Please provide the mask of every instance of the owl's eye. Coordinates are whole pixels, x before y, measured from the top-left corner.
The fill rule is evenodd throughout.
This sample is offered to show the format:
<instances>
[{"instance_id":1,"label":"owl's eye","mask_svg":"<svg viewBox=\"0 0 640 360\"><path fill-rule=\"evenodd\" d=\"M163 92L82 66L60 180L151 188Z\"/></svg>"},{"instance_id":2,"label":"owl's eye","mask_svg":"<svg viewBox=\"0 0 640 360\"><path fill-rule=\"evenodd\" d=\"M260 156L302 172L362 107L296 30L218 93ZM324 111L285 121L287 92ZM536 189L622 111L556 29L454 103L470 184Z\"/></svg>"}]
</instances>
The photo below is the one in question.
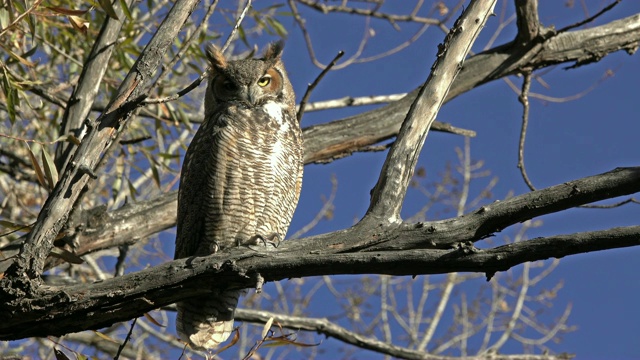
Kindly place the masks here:
<instances>
[{"instance_id":1,"label":"owl's eye","mask_svg":"<svg viewBox=\"0 0 640 360\"><path fill-rule=\"evenodd\" d=\"M228 91L232 91L236 90L236 87L234 83L230 81L226 80L228 81L224 81L222 85L223 85L224 89Z\"/></svg>"},{"instance_id":2,"label":"owl's eye","mask_svg":"<svg viewBox=\"0 0 640 360\"><path fill-rule=\"evenodd\" d=\"M270 84L271 80L271 76L269 75L265 75L259 79L257 83L260 87L264 87Z\"/></svg>"}]
</instances>

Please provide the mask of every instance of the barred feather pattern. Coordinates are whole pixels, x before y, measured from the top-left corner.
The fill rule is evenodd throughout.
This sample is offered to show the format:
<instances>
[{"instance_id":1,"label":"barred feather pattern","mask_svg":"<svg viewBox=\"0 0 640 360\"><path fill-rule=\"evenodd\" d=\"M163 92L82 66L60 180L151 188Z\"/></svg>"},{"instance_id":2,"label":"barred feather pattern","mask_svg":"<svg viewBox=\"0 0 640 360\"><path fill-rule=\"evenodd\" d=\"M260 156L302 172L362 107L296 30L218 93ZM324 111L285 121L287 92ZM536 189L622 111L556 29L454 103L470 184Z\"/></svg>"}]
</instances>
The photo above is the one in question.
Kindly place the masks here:
<instances>
[{"instance_id":1,"label":"barred feather pattern","mask_svg":"<svg viewBox=\"0 0 640 360\"><path fill-rule=\"evenodd\" d=\"M242 103L227 103L210 110L186 152L181 178L178 201L178 220L175 258L208 255L234 246L263 244L264 239L277 241L284 239L300 194L303 167L302 134L293 110L281 103L270 101L258 107L250 107ZM213 349L227 339L233 330L233 317L240 293L236 290L224 290L220 292L188 299L177 304L177 332L182 339L197 349Z\"/></svg>"}]
</instances>

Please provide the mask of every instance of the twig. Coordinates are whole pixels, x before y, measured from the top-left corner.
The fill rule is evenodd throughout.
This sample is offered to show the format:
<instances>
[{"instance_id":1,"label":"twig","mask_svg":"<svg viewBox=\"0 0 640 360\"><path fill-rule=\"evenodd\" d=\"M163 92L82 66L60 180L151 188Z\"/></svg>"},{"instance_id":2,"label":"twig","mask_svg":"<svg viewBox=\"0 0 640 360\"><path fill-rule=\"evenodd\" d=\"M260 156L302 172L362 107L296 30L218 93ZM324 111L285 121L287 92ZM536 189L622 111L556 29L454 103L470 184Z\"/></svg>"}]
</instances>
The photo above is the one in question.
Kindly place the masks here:
<instances>
[{"instance_id":1,"label":"twig","mask_svg":"<svg viewBox=\"0 0 640 360\"><path fill-rule=\"evenodd\" d=\"M398 346L353 332L327 319L293 316L265 311L240 309L237 309L235 316L237 320L253 323L263 324L267 322L270 318L274 318L281 325L286 328L297 330L313 331L338 340L345 343L354 345L363 349L368 349L383 354L392 356L396 358L409 359L434 360L453 360L457 357L442 356L438 355L431 355L425 352L406 348ZM535 360L550 360L569 359L572 357L560 354L562 355L529 355L526 359ZM496 355L491 358L497 360L504 359L506 360L518 358L507 355Z\"/></svg>"},{"instance_id":2,"label":"twig","mask_svg":"<svg viewBox=\"0 0 640 360\"><path fill-rule=\"evenodd\" d=\"M435 331L440 322L443 315L446 307L449 302L452 291L454 287L458 282L456 279L458 275L455 271L452 273L448 274L446 283L443 290L434 315L430 322L429 326L423 338L417 348L422 351L425 351L427 346L435 333Z\"/></svg>"},{"instance_id":3,"label":"twig","mask_svg":"<svg viewBox=\"0 0 640 360\"><path fill-rule=\"evenodd\" d=\"M438 25L440 21L436 19L415 16L415 8L411 15L400 15L383 13L377 11L377 8L372 10L346 7L342 5L338 6L332 6L326 5L317 1L313 2L308 0L296 0L300 3L323 13L334 12L340 12L350 14L362 15L369 17L377 18L389 21L393 26L395 22L411 22L434 25Z\"/></svg>"},{"instance_id":4,"label":"twig","mask_svg":"<svg viewBox=\"0 0 640 360\"><path fill-rule=\"evenodd\" d=\"M389 280L390 276L382 275L380 277L380 314L382 331L384 335L384 341L389 344L393 343L392 336L392 332L390 326L388 314L391 308L388 303L389 293L393 293L393 291L389 291Z\"/></svg>"},{"instance_id":5,"label":"twig","mask_svg":"<svg viewBox=\"0 0 640 360\"><path fill-rule=\"evenodd\" d=\"M331 180L332 188L328 199L324 203L320 210L313 219L290 237L288 239L296 239L305 234L315 227L323 218L327 217L328 213L333 211L334 206L334 202L337 191L338 183L336 177L332 175Z\"/></svg>"},{"instance_id":6,"label":"twig","mask_svg":"<svg viewBox=\"0 0 640 360\"><path fill-rule=\"evenodd\" d=\"M118 344L96 334L91 332L81 332L79 333L72 333L64 336L64 340L73 342L93 348L107 354L115 354L118 350L119 345ZM126 358L133 359L147 358L148 354L149 353L137 350L133 347L129 346L122 349L121 355ZM76 355L76 359L87 358Z\"/></svg>"},{"instance_id":7,"label":"twig","mask_svg":"<svg viewBox=\"0 0 640 360\"><path fill-rule=\"evenodd\" d=\"M607 69L601 78L600 78L587 88L577 93L568 96L558 97L546 95L529 91L527 95L528 97L551 103L563 103L579 99L587 95L605 81L613 77L618 68L614 69ZM521 89L516 86L511 79L507 78L501 79L517 94L521 94ZM548 86L540 76L536 76L532 74L536 79L542 85L548 88ZM571 68L570 67L564 68L566 69Z\"/></svg>"},{"instance_id":8,"label":"twig","mask_svg":"<svg viewBox=\"0 0 640 360\"><path fill-rule=\"evenodd\" d=\"M309 112L354 106L360 106L394 102L401 99L407 95L407 93L402 93L398 94L369 96L355 97L348 96L337 99L313 102L306 104L305 112Z\"/></svg>"},{"instance_id":9,"label":"twig","mask_svg":"<svg viewBox=\"0 0 640 360\"><path fill-rule=\"evenodd\" d=\"M30 224L22 225L16 228L4 233L0 233L0 238L10 235L14 233L22 231L26 229L28 230L32 225L33 227L33 223ZM0 261L4 261L8 259L8 258L3 257ZM1 250L0 252L1 254Z\"/></svg>"},{"instance_id":10,"label":"twig","mask_svg":"<svg viewBox=\"0 0 640 360\"><path fill-rule=\"evenodd\" d=\"M187 50L189 46L198 36L206 26L209 19L215 10L219 0L213 0L207 9L205 14L200 23L192 33L190 37L183 42L181 48L178 52L173 58L170 62L162 67L160 75L154 80L152 87L162 80L168 73L165 69L171 69L182 57Z\"/></svg>"},{"instance_id":11,"label":"twig","mask_svg":"<svg viewBox=\"0 0 640 360\"><path fill-rule=\"evenodd\" d=\"M129 245L125 244L118 247L119 253L116 264L115 268L115 272L114 276L116 277L121 276L124 274L126 264L125 262L129 247Z\"/></svg>"},{"instance_id":12,"label":"twig","mask_svg":"<svg viewBox=\"0 0 640 360\"><path fill-rule=\"evenodd\" d=\"M130 139L122 140L119 141L119 144L122 145L130 145L146 141L152 139L152 137L147 135L143 136L142 136Z\"/></svg>"},{"instance_id":13,"label":"twig","mask_svg":"<svg viewBox=\"0 0 640 360\"><path fill-rule=\"evenodd\" d=\"M523 273L521 277L521 282L522 282L519 294L513 311L506 328L498 340L486 350L489 352L498 353L502 347L511 336L514 331L516 323L520 317L525 299L528 291L529 291L529 276L530 262L523 263Z\"/></svg>"},{"instance_id":14,"label":"twig","mask_svg":"<svg viewBox=\"0 0 640 360\"><path fill-rule=\"evenodd\" d=\"M344 54L344 51L341 50L327 66L320 73L316 78L308 87L299 105L298 113L297 114L297 119L300 123L305 110L306 104L312 92L326 74L337 62Z\"/></svg>"},{"instance_id":15,"label":"twig","mask_svg":"<svg viewBox=\"0 0 640 360\"><path fill-rule=\"evenodd\" d=\"M39 6L42 1L43 0L36 0L31 7L17 17L15 19L12 23L8 25L3 29L0 30L0 36L2 36L10 29L19 23L23 18L27 16L32 12Z\"/></svg>"},{"instance_id":16,"label":"twig","mask_svg":"<svg viewBox=\"0 0 640 360\"><path fill-rule=\"evenodd\" d=\"M517 99L523 104L522 124L519 142L518 153L518 166L525 182L531 191L535 191L536 189L527 175L524 163L524 149L529 117L529 106L528 95L531 83L532 75L530 71L525 73L521 93Z\"/></svg>"},{"instance_id":17,"label":"twig","mask_svg":"<svg viewBox=\"0 0 640 360\"><path fill-rule=\"evenodd\" d=\"M311 60L315 66L322 68L324 66L317 59L315 53L313 49L311 38L306 27L305 21L301 16L297 7L294 0L288 0L288 3L294 18L301 31Z\"/></svg>"},{"instance_id":18,"label":"twig","mask_svg":"<svg viewBox=\"0 0 640 360\"><path fill-rule=\"evenodd\" d=\"M138 318L134 318L132 322L131 326L127 335L123 342L118 349L118 350L114 358L114 360L118 360L121 353L124 348L131 337L132 333Z\"/></svg>"},{"instance_id":19,"label":"twig","mask_svg":"<svg viewBox=\"0 0 640 360\"><path fill-rule=\"evenodd\" d=\"M0 137L1 137L13 140L20 141L27 143L35 143L44 146L48 146L56 143L58 141L57 140L45 142L32 139L28 139L10 135L8 135L0 133ZM2 155L6 155L4 152Z\"/></svg>"},{"instance_id":20,"label":"twig","mask_svg":"<svg viewBox=\"0 0 640 360\"><path fill-rule=\"evenodd\" d=\"M425 23L421 28L416 31L416 33L407 40L391 49L390 49L378 54L366 57L360 58L354 58L349 62L354 63L364 63L373 61L389 56L398 52L406 48L417 41L431 25Z\"/></svg>"},{"instance_id":21,"label":"twig","mask_svg":"<svg viewBox=\"0 0 640 360\"><path fill-rule=\"evenodd\" d=\"M224 45L221 50L222 53L224 53L231 43L246 14L250 6L251 6L252 0L247 0L242 11L238 17L238 18L233 28Z\"/></svg>"},{"instance_id":22,"label":"twig","mask_svg":"<svg viewBox=\"0 0 640 360\"><path fill-rule=\"evenodd\" d=\"M621 0L616 0L616 1L607 6L600 11L594 15L588 18L578 22L571 25L569 25L557 31L558 34L576 28L593 21L600 16L606 12L610 10L621 2Z\"/></svg>"},{"instance_id":23,"label":"twig","mask_svg":"<svg viewBox=\"0 0 640 360\"><path fill-rule=\"evenodd\" d=\"M336 339L345 343L355 345L363 349L367 349L399 358L410 359L429 359L428 355L424 352L389 344L377 339L366 337L358 333L349 330L326 319L301 317L279 314L263 311L236 309L236 319L247 322L264 324L272 317L284 327L297 330L302 330L315 331L319 333Z\"/></svg>"},{"instance_id":24,"label":"twig","mask_svg":"<svg viewBox=\"0 0 640 360\"><path fill-rule=\"evenodd\" d=\"M325 65L318 60L313 49L313 43L306 25L306 21L300 14L294 0L288 0L289 6L296 22L300 28L312 63L319 68L325 68ZM362 38L355 53L348 59L344 61L339 65L334 67L336 69L342 69L356 62L363 52L369 39L371 38L372 34L369 24L371 19L368 16L365 21L365 27Z\"/></svg>"},{"instance_id":25,"label":"twig","mask_svg":"<svg viewBox=\"0 0 640 360\"><path fill-rule=\"evenodd\" d=\"M137 325L149 334L164 343L174 347L178 349L182 349L186 351L186 344L176 338L175 336L164 333L157 330L152 326L148 324L144 321L142 321ZM166 308L162 310L172 311L175 312L176 310L175 305L170 305L170 308ZM188 350L193 350L192 348Z\"/></svg>"},{"instance_id":26,"label":"twig","mask_svg":"<svg viewBox=\"0 0 640 360\"><path fill-rule=\"evenodd\" d=\"M146 99L144 100L143 105L164 103L174 101L187 94L200 85L205 78L209 75L210 69L208 66L207 69L195 80L185 88L179 91L175 94L164 98ZM247 0L247 1L243 10L239 16L235 24L233 29L221 50L223 53L230 44L246 13L251 4L251 0Z\"/></svg>"},{"instance_id":27,"label":"twig","mask_svg":"<svg viewBox=\"0 0 640 360\"><path fill-rule=\"evenodd\" d=\"M179 91L175 94L167 97L161 98L157 98L145 99L142 103L142 105L157 104L169 102L174 101L187 94L200 85L204 79L208 76L210 68L207 68L200 76L189 85L185 88Z\"/></svg>"},{"instance_id":28,"label":"twig","mask_svg":"<svg viewBox=\"0 0 640 360\"><path fill-rule=\"evenodd\" d=\"M613 204L607 204L597 205L591 204L579 206L583 208L602 209L609 209L619 207L628 203L633 203L640 204L640 201L639 201L634 198L630 198Z\"/></svg>"},{"instance_id":29,"label":"twig","mask_svg":"<svg viewBox=\"0 0 640 360\"><path fill-rule=\"evenodd\" d=\"M570 303L565 309L562 315L556 322L552 329L548 330L545 335L538 339L533 339L525 337L515 332L510 333L512 338L526 345L536 345L540 346L548 342L554 338L560 330L567 329L566 322L570 314L572 309L572 305ZM527 319L524 316L523 319Z\"/></svg>"}]
</instances>

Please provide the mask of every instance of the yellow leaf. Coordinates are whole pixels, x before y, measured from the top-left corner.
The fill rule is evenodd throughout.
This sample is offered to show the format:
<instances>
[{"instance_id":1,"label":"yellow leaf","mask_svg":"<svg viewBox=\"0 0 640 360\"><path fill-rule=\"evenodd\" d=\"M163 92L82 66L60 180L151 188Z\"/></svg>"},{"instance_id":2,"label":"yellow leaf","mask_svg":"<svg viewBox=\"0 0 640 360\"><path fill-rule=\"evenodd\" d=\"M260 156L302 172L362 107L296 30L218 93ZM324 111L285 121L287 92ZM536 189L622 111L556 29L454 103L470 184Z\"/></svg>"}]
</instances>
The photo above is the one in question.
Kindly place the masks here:
<instances>
[{"instance_id":1,"label":"yellow leaf","mask_svg":"<svg viewBox=\"0 0 640 360\"><path fill-rule=\"evenodd\" d=\"M0 42L0 47L5 51L6 51L9 56L14 59L18 61L24 65L29 67L33 67L36 65L32 62L26 59L15 53L1 43Z\"/></svg>"},{"instance_id":2,"label":"yellow leaf","mask_svg":"<svg viewBox=\"0 0 640 360\"><path fill-rule=\"evenodd\" d=\"M116 341L107 335L102 333L98 331L94 331L95 334L99 337L103 339L114 343L119 344L119 343L120 342Z\"/></svg>"},{"instance_id":3,"label":"yellow leaf","mask_svg":"<svg viewBox=\"0 0 640 360\"><path fill-rule=\"evenodd\" d=\"M75 29L80 31L81 32L86 35L87 31L89 27L89 22L85 21L84 19L77 16L68 16L69 19L71 24Z\"/></svg>"},{"instance_id":4,"label":"yellow leaf","mask_svg":"<svg viewBox=\"0 0 640 360\"><path fill-rule=\"evenodd\" d=\"M274 317L270 317L268 321L265 324L262 331L261 336L263 339L266 338L267 334L268 334L271 327L273 323L274 319Z\"/></svg>"},{"instance_id":5,"label":"yellow leaf","mask_svg":"<svg viewBox=\"0 0 640 360\"><path fill-rule=\"evenodd\" d=\"M68 134L67 136L66 134L66 140L78 146L80 145L80 141L76 136L72 134Z\"/></svg>"},{"instance_id":6,"label":"yellow leaf","mask_svg":"<svg viewBox=\"0 0 640 360\"><path fill-rule=\"evenodd\" d=\"M34 168L38 181L43 187L47 188L47 184L45 180L44 174L36 158L28 144L29 143L25 143L28 149L28 154Z\"/></svg>"},{"instance_id":7,"label":"yellow leaf","mask_svg":"<svg viewBox=\"0 0 640 360\"><path fill-rule=\"evenodd\" d=\"M148 313L144 313L145 318L151 322L155 325L161 327L166 327L162 325L156 320Z\"/></svg>"}]
</instances>

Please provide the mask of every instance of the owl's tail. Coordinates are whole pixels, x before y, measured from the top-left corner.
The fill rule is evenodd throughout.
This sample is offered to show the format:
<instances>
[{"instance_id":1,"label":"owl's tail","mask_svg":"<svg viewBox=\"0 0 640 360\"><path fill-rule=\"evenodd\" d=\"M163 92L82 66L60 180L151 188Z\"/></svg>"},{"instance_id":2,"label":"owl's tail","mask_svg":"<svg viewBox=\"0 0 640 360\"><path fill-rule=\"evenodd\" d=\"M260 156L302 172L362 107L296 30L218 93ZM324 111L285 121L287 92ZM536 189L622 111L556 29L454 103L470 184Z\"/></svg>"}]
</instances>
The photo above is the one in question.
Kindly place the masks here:
<instances>
[{"instance_id":1,"label":"owl's tail","mask_svg":"<svg viewBox=\"0 0 640 360\"><path fill-rule=\"evenodd\" d=\"M233 290L224 292L215 295L196 297L177 303L177 313L176 326L177 332L181 339L187 342L193 347L197 349L210 349L215 348L229 337L233 330L234 320L234 314L241 291Z\"/></svg>"}]
</instances>

